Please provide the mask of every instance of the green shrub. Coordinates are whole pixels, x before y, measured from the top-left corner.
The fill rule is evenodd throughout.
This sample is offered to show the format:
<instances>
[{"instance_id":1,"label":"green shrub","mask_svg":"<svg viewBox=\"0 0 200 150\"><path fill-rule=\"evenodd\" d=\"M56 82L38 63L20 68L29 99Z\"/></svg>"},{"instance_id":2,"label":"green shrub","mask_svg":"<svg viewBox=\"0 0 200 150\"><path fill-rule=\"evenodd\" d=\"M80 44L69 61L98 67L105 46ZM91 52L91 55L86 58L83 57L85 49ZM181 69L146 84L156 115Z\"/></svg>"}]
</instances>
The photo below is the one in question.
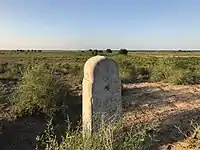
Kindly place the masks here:
<instances>
[{"instance_id":1,"label":"green shrub","mask_svg":"<svg viewBox=\"0 0 200 150\"><path fill-rule=\"evenodd\" d=\"M200 73L195 71L193 71L193 72L188 70L184 70L184 76L182 80L182 83L180 84L191 84L189 85L195 84L199 84L200 82Z\"/></svg>"},{"instance_id":2,"label":"green shrub","mask_svg":"<svg viewBox=\"0 0 200 150\"><path fill-rule=\"evenodd\" d=\"M136 71L135 66L132 62L131 64L131 61L127 60L122 60L124 61L120 61L119 64L119 69L121 78L126 79L133 79L136 74Z\"/></svg>"},{"instance_id":3,"label":"green shrub","mask_svg":"<svg viewBox=\"0 0 200 150\"><path fill-rule=\"evenodd\" d=\"M166 58L162 58L158 60L158 62L153 67L151 71L150 77L151 81L163 81L168 83L177 84L196 84L200 82L200 75L199 73L195 71L195 69L183 61L179 61L175 59Z\"/></svg>"},{"instance_id":4,"label":"green shrub","mask_svg":"<svg viewBox=\"0 0 200 150\"><path fill-rule=\"evenodd\" d=\"M64 94L61 89L62 89L61 84L55 80L55 79L51 73L44 64L40 65L37 65L29 67L22 75L21 81L20 81L19 85L13 95L12 104L12 113L13 113L17 116L30 115L34 113L35 112L39 112L52 116L57 109L56 103L60 103L61 93Z\"/></svg>"},{"instance_id":5,"label":"green shrub","mask_svg":"<svg viewBox=\"0 0 200 150\"><path fill-rule=\"evenodd\" d=\"M178 85L183 84L187 84L187 82L186 78L188 77L186 73L185 74L185 70L181 69L172 69L171 71L173 72L167 76L166 80L165 78L165 82L166 82Z\"/></svg>"},{"instance_id":6,"label":"green shrub","mask_svg":"<svg viewBox=\"0 0 200 150\"><path fill-rule=\"evenodd\" d=\"M70 127L67 129L65 135L59 143L58 142L53 129L52 123L51 120L48 124L47 129L42 135L36 137L36 150L131 150L141 150L150 149L152 142L153 136L157 128L158 127L154 124L141 126L128 127L123 123L117 123L112 125L103 123L101 123L99 131L92 134L87 134L83 139L83 135L79 127L76 131L70 131Z\"/></svg>"},{"instance_id":7,"label":"green shrub","mask_svg":"<svg viewBox=\"0 0 200 150\"><path fill-rule=\"evenodd\" d=\"M175 64L178 68L185 69L193 71L195 71L196 67L196 66L198 63L198 61L194 58L184 58L180 59L179 57L179 59L175 58L172 58L176 60L174 62Z\"/></svg>"},{"instance_id":8,"label":"green shrub","mask_svg":"<svg viewBox=\"0 0 200 150\"><path fill-rule=\"evenodd\" d=\"M150 68L142 66L138 66L140 67L136 67L137 79L149 79L150 73Z\"/></svg>"},{"instance_id":9,"label":"green shrub","mask_svg":"<svg viewBox=\"0 0 200 150\"><path fill-rule=\"evenodd\" d=\"M174 72L175 68L174 64L170 59L166 58L160 58L154 66L152 67L150 79L153 81L167 81L167 80Z\"/></svg>"}]
</instances>

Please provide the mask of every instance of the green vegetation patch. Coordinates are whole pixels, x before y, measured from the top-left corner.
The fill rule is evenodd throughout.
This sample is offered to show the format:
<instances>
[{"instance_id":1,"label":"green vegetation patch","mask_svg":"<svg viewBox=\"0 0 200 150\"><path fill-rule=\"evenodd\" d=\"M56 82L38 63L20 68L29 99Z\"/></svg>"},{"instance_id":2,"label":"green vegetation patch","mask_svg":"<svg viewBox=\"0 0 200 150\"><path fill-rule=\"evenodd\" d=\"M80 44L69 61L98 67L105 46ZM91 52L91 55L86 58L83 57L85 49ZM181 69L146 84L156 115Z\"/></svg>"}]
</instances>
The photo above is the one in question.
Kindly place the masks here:
<instances>
[{"instance_id":1,"label":"green vegetation patch","mask_svg":"<svg viewBox=\"0 0 200 150\"><path fill-rule=\"evenodd\" d=\"M57 104L62 100L61 97L63 97L68 93L63 93L61 89L63 88L61 84L55 79L50 70L48 70L46 66L43 64L39 65L35 65L27 68L23 74L20 82L12 97L12 111L15 115L19 116L23 116L28 114L30 115L34 113L35 112L39 112L52 116L57 109Z\"/></svg>"},{"instance_id":2,"label":"green vegetation patch","mask_svg":"<svg viewBox=\"0 0 200 150\"><path fill-rule=\"evenodd\" d=\"M82 133L81 128L78 128L74 131L70 131L70 126L68 126L68 128L65 133L65 134L60 142L59 143L55 134L54 135L54 130L51 120L47 125L47 129L45 130L43 134L39 135L36 139L37 143L36 144L36 150L131 150L149 150L152 145L152 144L155 134L158 130L158 124L145 125L137 126L127 127L125 122L118 123L114 124L106 124L103 122L101 123L99 131L92 134L86 134L84 138Z\"/></svg>"}]
</instances>

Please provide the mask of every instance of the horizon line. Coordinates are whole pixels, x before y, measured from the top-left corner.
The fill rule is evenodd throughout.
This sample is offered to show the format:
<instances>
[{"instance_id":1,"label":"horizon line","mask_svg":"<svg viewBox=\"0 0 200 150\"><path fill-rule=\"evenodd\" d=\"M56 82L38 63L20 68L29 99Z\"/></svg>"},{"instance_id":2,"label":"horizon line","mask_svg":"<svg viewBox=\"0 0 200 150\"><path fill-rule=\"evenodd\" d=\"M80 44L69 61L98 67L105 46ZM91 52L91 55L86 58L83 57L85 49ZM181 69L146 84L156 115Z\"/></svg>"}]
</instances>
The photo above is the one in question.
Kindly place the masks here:
<instances>
[{"instance_id":1,"label":"horizon line","mask_svg":"<svg viewBox=\"0 0 200 150\"><path fill-rule=\"evenodd\" d=\"M189 48L176 48L166 49L162 48L148 49L136 49L120 48L105 48L107 49L103 48L75 48L71 49L73 48L69 49L50 49L34 48L27 49L25 48L9 49L1 49L0 47L0 51L6 51L21 50L37 50L52 51L73 51L82 50L80 51L86 50L90 50L88 49L95 50L104 50L108 49L115 50L126 49L132 51L137 50L135 51L139 50L143 51L147 50L151 50L149 51L154 50L200 50L200 48L194 48L196 49L192 48L191 49Z\"/></svg>"}]
</instances>

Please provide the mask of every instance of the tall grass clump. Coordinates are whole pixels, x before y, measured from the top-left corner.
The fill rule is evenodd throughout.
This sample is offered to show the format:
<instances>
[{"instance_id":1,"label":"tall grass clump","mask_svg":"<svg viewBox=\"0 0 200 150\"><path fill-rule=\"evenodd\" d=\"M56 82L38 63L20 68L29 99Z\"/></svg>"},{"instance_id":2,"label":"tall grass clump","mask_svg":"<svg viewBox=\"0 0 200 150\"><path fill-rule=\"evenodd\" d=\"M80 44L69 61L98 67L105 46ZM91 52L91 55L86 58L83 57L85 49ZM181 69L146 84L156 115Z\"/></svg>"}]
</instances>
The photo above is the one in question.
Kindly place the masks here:
<instances>
[{"instance_id":1,"label":"tall grass clump","mask_svg":"<svg viewBox=\"0 0 200 150\"><path fill-rule=\"evenodd\" d=\"M150 75L150 80L153 81L161 81L174 84L195 84L200 82L200 74L194 70L195 66L194 67L187 63L189 63L189 62L185 60L178 60L174 58L160 58L154 66L152 67Z\"/></svg>"},{"instance_id":2,"label":"tall grass clump","mask_svg":"<svg viewBox=\"0 0 200 150\"><path fill-rule=\"evenodd\" d=\"M63 62L58 62L60 63L52 64L51 67L52 69L54 74L55 74L59 75L64 76L69 79L70 79L70 83L75 84L80 84L83 78L83 72L84 62L67 62L69 63Z\"/></svg>"},{"instance_id":3,"label":"tall grass clump","mask_svg":"<svg viewBox=\"0 0 200 150\"><path fill-rule=\"evenodd\" d=\"M74 81L75 79L78 83L82 83L81 82L83 78L83 73L84 63L74 63L71 68L70 71L70 73L74 78L75 76Z\"/></svg>"},{"instance_id":4,"label":"tall grass clump","mask_svg":"<svg viewBox=\"0 0 200 150\"><path fill-rule=\"evenodd\" d=\"M121 62L120 61L119 67L120 75L122 79L130 79L128 80L134 79L135 74L136 76L136 72L135 65L134 64L126 60L125 60Z\"/></svg>"},{"instance_id":5,"label":"tall grass clump","mask_svg":"<svg viewBox=\"0 0 200 150\"><path fill-rule=\"evenodd\" d=\"M133 56L116 55L111 57L112 58L118 63L120 72L120 75L122 79L135 80L141 80L145 79L145 80L149 79L150 73L152 66L156 63L157 59L158 58L153 57L149 57Z\"/></svg>"},{"instance_id":6,"label":"tall grass clump","mask_svg":"<svg viewBox=\"0 0 200 150\"><path fill-rule=\"evenodd\" d=\"M54 130L51 122L49 122L47 126L47 128L44 133L36 137L36 150L131 150L142 150L149 149L152 145L153 136L156 130L156 126L155 125L132 127L133 128L128 127L123 123L109 124L101 123L100 127L98 131L91 134L87 134L83 137L82 131L81 131L79 127L78 129L74 131L70 131L70 128L67 129L65 134L60 142L59 143L55 134L54 135Z\"/></svg>"},{"instance_id":7,"label":"tall grass clump","mask_svg":"<svg viewBox=\"0 0 200 150\"><path fill-rule=\"evenodd\" d=\"M116 62L117 62L119 67L120 77L123 79L129 79L129 80L133 79L136 73L135 65L132 60L131 57L127 57L122 55L118 55L118 56L113 57Z\"/></svg>"},{"instance_id":8,"label":"tall grass clump","mask_svg":"<svg viewBox=\"0 0 200 150\"><path fill-rule=\"evenodd\" d=\"M61 86L56 81L51 72L47 68L44 64L39 64L41 65L34 65L29 67L23 72L21 80L17 88L13 94L12 99L12 107L11 111L17 116L31 115L32 114L36 112L40 112L50 116L53 115L57 108L56 104L59 102L60 98L60 92Z\"/></svg>"}]
</instances>

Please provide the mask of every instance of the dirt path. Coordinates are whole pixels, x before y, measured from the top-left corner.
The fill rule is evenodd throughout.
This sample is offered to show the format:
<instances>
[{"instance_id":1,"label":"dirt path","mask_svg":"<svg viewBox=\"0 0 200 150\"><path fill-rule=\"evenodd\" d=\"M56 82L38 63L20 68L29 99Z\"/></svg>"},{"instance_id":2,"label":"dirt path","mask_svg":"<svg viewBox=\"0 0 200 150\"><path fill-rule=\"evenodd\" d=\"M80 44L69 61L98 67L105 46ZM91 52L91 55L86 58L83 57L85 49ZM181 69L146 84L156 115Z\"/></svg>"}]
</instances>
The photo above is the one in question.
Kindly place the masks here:
<instances>
[{"instance_id":1,"label":"dirt path","mask_svg":"<svg viewBox=\"0 0 200 150\"><path fill-rule=\"evenodd\" d=\"M167 145L172 144L184 139L186 135L190 135L191 128L190 124L192 120L200 121L200 85L186 86L173 86L169 84L157 83L139 83L137 84L128 84L124 85L125 90L125 95L123 98L125 117L127 121L131 124L144 123L149 123L153 121L157 121L161 122L161 128L158 134L157 139L158 140L156 144L155 149L166 149ZM184 135L176 128L180 127L180 130L184 132ZM171 147L171 149L177 149L172 147Z\"/></svg>"}]
</instances>

